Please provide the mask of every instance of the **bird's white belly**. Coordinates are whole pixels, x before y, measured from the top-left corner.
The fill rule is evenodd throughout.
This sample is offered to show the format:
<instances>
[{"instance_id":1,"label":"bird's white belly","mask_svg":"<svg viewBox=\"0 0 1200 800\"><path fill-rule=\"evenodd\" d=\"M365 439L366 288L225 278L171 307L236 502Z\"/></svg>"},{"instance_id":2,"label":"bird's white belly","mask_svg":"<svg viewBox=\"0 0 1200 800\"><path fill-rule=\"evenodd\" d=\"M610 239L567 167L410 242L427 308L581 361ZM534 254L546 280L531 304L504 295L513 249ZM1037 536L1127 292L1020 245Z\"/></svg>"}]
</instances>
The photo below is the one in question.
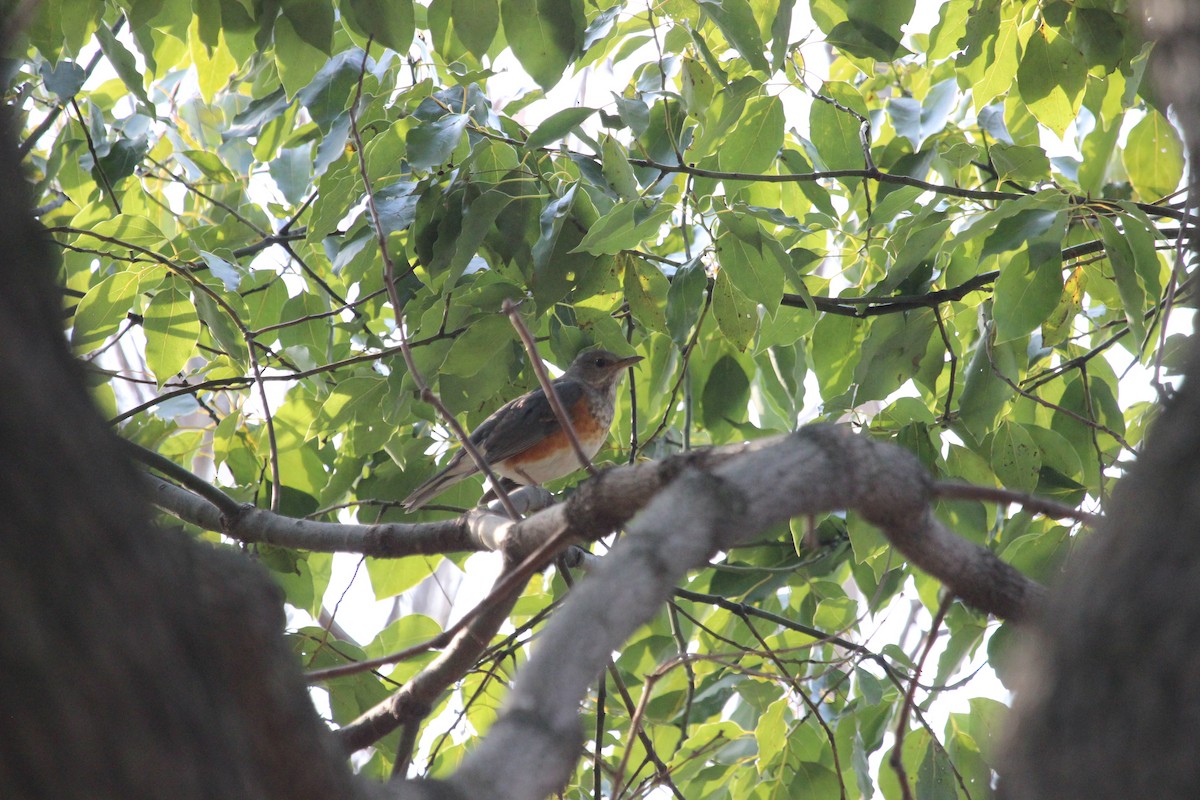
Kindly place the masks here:
<instances>
[{"instance_id":1,"label":"bird's white belly","mask_svg":"<svg viewBox=\"0 0 1200 800\"><path fill-rule=\"evenodd\" d=\"M564 476L583 468L573 448L569 446L555 448L544 456L531 458L517 463L510 461L493 465L494 471L499 475L521 484L541 484ZM586 440L581 442L582 448L590 460L599 449L603 439L598 439L594 443Z\"/></svg>"}]
</instances>

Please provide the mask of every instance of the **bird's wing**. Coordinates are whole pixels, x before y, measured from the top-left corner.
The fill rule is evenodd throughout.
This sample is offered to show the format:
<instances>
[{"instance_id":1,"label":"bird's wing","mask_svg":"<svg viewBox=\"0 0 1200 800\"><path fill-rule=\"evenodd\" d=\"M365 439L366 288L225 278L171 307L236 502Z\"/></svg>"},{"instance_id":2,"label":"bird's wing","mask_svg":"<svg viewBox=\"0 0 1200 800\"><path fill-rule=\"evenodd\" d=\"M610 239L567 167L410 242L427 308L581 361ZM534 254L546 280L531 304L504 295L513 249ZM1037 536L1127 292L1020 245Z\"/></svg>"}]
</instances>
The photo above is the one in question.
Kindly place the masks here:
<instances>
[{"instance_id":1,"label":"bird's wing","mask_svg":"<svg viewBox=\"0 0 1200 800\"><path fill-rule=\"evenodd\" d=\"M551 404L542 389L538 389L507 404L484 421L471 435L472 442L481 448L484 456L491 465L516 455L537 444L547 434L558 429L558 423ZM569 412L584 395L584 387L577 380L557 381L554 386L563 405Z\"/></svg>"},{"instance_id":2,"label":"bird's wing","mask_svg":"<svg viewBox=\"0 0 1200 800\"><path fill-rule=\"evenodd\" d=\"M477 471L474 464L466 454L465 450L459 450L452 457L445 468L418 486L401 504L409 510L416 510L447 488L473 474Z\"/></svg>"}]
</instances>

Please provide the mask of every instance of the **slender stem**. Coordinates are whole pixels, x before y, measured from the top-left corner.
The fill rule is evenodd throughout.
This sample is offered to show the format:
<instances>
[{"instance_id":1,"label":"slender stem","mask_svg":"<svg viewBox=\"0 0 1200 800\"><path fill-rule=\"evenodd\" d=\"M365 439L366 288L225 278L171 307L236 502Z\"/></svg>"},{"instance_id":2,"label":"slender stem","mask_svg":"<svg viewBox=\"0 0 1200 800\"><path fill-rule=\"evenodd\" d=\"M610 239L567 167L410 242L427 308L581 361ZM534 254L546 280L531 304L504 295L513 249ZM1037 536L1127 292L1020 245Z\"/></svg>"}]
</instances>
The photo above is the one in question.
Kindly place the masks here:
<instances>
[{"instance_id":1,"label":"slender stem","mask_svg":"<svg viewBox=\"0 0 1200 800\"><path fill-rule=\"evenodd\" d=\"M363 181L368 208L384 265L384 281L395 318L402 356L423 401L432 405L460 442L476 467L488 478L505 509L513 519L520 519L519 513L488 463L471 441L465 429L431 389L416 365L408 338L403 308L395 282L395 265L388 251L386 237L371 187L363 145L357 121L357 112L361 97L369 50L373 39L368 39L364 52L354 99L350 109L350 126L357 153L360 176Z\"/></svg>"}]
</instances>

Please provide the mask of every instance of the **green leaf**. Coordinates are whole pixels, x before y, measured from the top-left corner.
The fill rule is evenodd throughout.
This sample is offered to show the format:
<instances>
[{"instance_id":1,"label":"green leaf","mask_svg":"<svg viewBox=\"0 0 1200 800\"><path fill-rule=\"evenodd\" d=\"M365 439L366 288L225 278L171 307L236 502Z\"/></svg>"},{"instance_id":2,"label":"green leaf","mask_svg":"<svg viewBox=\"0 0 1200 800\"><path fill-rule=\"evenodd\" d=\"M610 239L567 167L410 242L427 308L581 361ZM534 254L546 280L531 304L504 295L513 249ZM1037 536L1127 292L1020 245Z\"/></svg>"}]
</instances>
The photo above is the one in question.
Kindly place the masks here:
<instances>
[{"instance_id":1,"label":"green leaf","mask_svg":"<svg viewBox=\"0 0 1200 800\"><path fill-rule=\"evenodd\" d=\"M1126 318L1137 343L1142 342L1145 336L1145 323L1143 317L1147 304L1147 296L1136 267L1133 251L1129 241L1109 218L1099 215L1096 220L1099 227L1106 254L1113 270L1115 281L1125 313Z\"/></svg>"},{"instance_id":2,"label":"green leaf","mask_svg":"<svg viewBox=\"0 0 1200 800\"><path fill-rule=\"evenodd\" d=\"M861 122L857 117L825 102L817 101L812 104L810 112L810 131L812 139L826 167L832 170L865 168L865 161L860 136ZM857 89L846 83L825 83L822 93L864 117L868 114L865 103Z\"/></svg>"},{"instance_id":3,"label":"green leaf","mask_svg":"<svg viewBox=\"0 0 1200 800\"><path fill-rule=\"evenodd\" d=\"M365 559L372 589L377 600L383 600L394 597L416 585L432 574L436 563L441 561L441 556L394 559ZM437 624L425 616L416 614L405 614L380 635L388 634L389 640L397 642L402 647L424 641L440 632ZM396 651L392 646L386 652Z\"/></svg>"},{"instance_id":4,"label":"green leaf","mask_svg":"<svg viewBox=\"0 0 1200 800\"><path fill-rule=\"evenodd\" d=\"M704 157L716 152L717 146L741 117L747 100L752 96L762 91L762 82L750 77L741 77L716 93L708 110L704 115L704 124L695 139L689 152L694 153L696 157Z\"/></svg>"},{"instance_id":5,"label":"green leaf","mask_svg":"<svg viewBox=\"0 0 1200 800\"><path fill-rule=\"evenodd\" d=\"M959 796L955 768L941 748L930 747L926 749L917 772L916 795L924 800L956 800Z\"/></svg>"},{"instance_id":6,"label":"green leaf","mask_svg":"<svg viewBox=\"0 0 1200 800\"><path fill-rule=\"evenodd\" d=\"M199 253L212 274L221 279L227 291L236 292L243 276L243 270L236 265L212 253L203 250Z\"/></svg>"},{"instance_id":7,"label":"green leaf","mask_svg":"<svg viewBox=\"0 0 1200 800\"><path fill-rule=\"evenodd\" d=\"M1120 64L1125 46L1125 30L1128 26L1128 18L1116 14L1108 9L1098 8L1076 7L1074 11L1075 17L1075 41L1079 46L1089 66L1103 66L1106 72L1112 72Z\"/></svg>"},{"instance_id":8,"label":"green leaf","mask_svg":"<svg viewBox=\"0 0 1200 800\"><path fill-rule=\"evenodd\" d=\"M681 95L688 113L700 120L705 120L716 90L716 83L711 74L700 61L689 57L684 57L680 77Z\"/></svg>"},{"instance_id":9,"label":"green leaf","mask_svg":"<svg viewBox=\"0 0 1200 800\"><path fill-rule=\"evenodd\" d=\"M843 630L854 625L858 610L857 602L852 598L841 596L822 599L817 605L813 618L814 623L819 627L826 630Z\"/></svg>"},{"instance_id":10,"label":"green leaf","mask_svg":"<svg viewBox=\"0 0 1200 800\"><path fill-rule=\"evenodd\" d=\"M1062 294L1063 284L1060 260L1036 258L1032 251L1023 251L1010 256L1002 266L994 290L994 312L997 342L1004 342L1020 338L1032 331L1048 319L1057 306Z\"/></svg>"},{"instance_id":11,"label":"green leaf","mask_svg":"<svg viewBox=\"0 0 1200 800\"><path fill-rule=\"evenodd\" d=\"M1014 145L1001 142L992 145L989 150L993 164L996 169L998 181L1034 182L1048 179L1050 175L1050 161L1042 147Z\"/></svg>"},{"instance_id":12,"label":"green leaf","mask_svg":"<svg viewBox=\"0 0 1200 800\"><path fill-rule=\"evenodd\" d=\"M885 315L875 319L860 349L860 359L856 368L854 381L858 388L855 394L855 403L882 399L896 390L916 374L936 327L935 316L928 308L915 311Z\"/></svg>"},{"instance_id":13,"label":"green leaf","mask_svg":"<svg viewBox=\"0 0 1200 800\"><path fill-rule=\"evenodd\" d=\"M131 214L122 214L96 224L92 229L94 234L114 240L108 246L120 248L124 246L131 245L149 250L168 249L168 244L166 238L160 229L150 220L142 216ZM81 237L86 240L92 237Z\"/></svg>"},{"instance_id":14,"label":"green leaf","mask_svg":"<svg viewBox=\"0 0 1200 800\"><path fill-rule=\"evenodd\" d=\"M671 215L673 207L670 203L637 200L630 202L621 202L594 223L573 252L589 252L595 255L614 254L625 249L632 249L657 233L660 227Z\"/></svg>"},{"instance_id":15,"label":"green leaf","mask_svg":"<svg viewBox=\"0 0 1200 800\"><path fill-rule=\"evenodd\" d=\"M984 337L977 344L966 369L963 393L959 399L959 416L966 429L976 440L980 440L991 427L1000 409L1014 395L1014 390L1000 376L1015 382L1019 378L1018 357L1025 358L1025 346L1019 341L997 343L989 340L989 334L985 333Z\"/></svg>"},{"instance_id":16,"label":"green leaf","mask_svg":"<svg viewBox=\"0 0 1200 800\"><path fill-rule=\"evenodd\" d=\"M784 290L784 274L782 268L773 256L763 253L763 237L757 224L748 220L748 225L732 226L724 224L715 244L721 271L727 273L731 281L746 297L765 306L768 314L774 314L779 305Z\"/></svg>"},{"instance_id":17,"label":"green leaf","mask_svg":"<svg viewBox=\"0 0 1200 800\"><path fill-rule=\"evenodd\" d=\"M482 58L487 52L500 27L500 11L497 0L451 0L451 14L455 32L469 51L478 58Z\"/></svg>"},{"instance_id":18,"label":"green leaf","mask_svg":"<svg viewBox=\"0 0 1200 800\"><path fill-rule=\"evenodd\" d=\"M331 4L311 2L310 0L281 0L282 19L289 21L296 36L311 47L327 55L331 54L334 23L334 12Z\"/></svg>"},{"instance_id":19,"label":"green leaf","mask_svg":"<svg viewBox=\"0 0 1200 800\"><path fill-rule=\"evenodd\" d=\"M56 95L60 101L67 101L74 97L82 87L88 75L81 66L71 61L59 61L52 68L49 62L43 62L39 67L39 74L42 78L45 88Z\"/></svg>"},{"instance_id":20,"label":"green leaf","mask_svg":"<svg viewBox=\"0 0 1200 800\"><path fill-rule=\"evenodd\" d=\"M595 113L597 109L586 107L575 107L565 109L552 114L543 121L534 132L530 134L524 145L526 149L532 151L546 146L563 138Z\"/></svg>"},{"instance_id":21,"label":"green leaf","mask_svg":"<svg viewBox=\"0 0 1200 800\"><path fill-rule=\"evenodd\" d=\"M893 98L889 100L888 111L897 132L912 143L914 150L919 151L925 139L941 131L945 126L950 113L954 108L958 99L957 83L955 78L948 78L931 87L924 100L920 101L912 98Z\"/></svg>"},{"instance_id":22,"label":"green leaf","mask_svg":"<svg viewBox=\"0 0 1200 800\"><path fill-rule=\"evenodd\" d=\"M795 0L780 0L771 25L771 69L777 71L783 68L790 43L790 36Z\"/></svg>"},{"instance_id":23,"label":"green leaf","mask_svg":"<svg viewBox=\"0 0 1200 800\"><path fill-rule=\"evenodd\" d=\"M595 211L585 192L578 191L578 184L571 184L559 199L551 201L542 211L539 218L540 234L532 249L533 267L532 287L535 300L543 307L559 300L569 291L571 274L578 275L596 263L595 256L585 252L578 252L578 247L590 225L595 222Z\"/></svg>"},{"instance_id":24,"label":"green leaf","mask_svg":"<svg viewBox=\"0 0 1200 800\"><path fill-rule=\"evenodd\" d=\"M1082 308L1084 292L1087 285L1087 274L1081 267L1073 270L1065 281L1062 295L1056 308L1042 325L1043 346L1050 347L1061 344L1073 333L1074 323Z\"/></svg>"},{"instance_id":25,"label":"green leaf","mask_svg":"<svg viewBox=\"0 0 1200 800\"><path fill-rule=\"evenodd\" d=\"M1021 98L1038 121L1055 132L1060 138L1077 115L1082 102L1087 72L1082 56L1070 40L1053 29L1041 26L1029 37L1017 71L1018 88Z\"/></svg>"},{"instance_id":26,"label":"green leaf","mask_svg":"<svg viewBox=\"0 0 1200 800\"><path fill-rule=\"evenodd\" d=\"M855 57L887 61L910 52L900 45L904 25L912 19L916 0L898 0L886 3L862 2L858 0L813 0L810 12L830 44Z\"/></svg>"},{"instance_id":27,"label":"green leaf","mask_svg":"<svg viewBox=\"0 0 1200 800\"><path fill-rule=\"evenodd\" d=\"M440 371L462 378L468 378L475 375L495 358L502 349L509 347L518 338L515 330L507 317L499 313L495 313L473 320L466 330L456 338Z\"/></svg>"},{"instance_id":28,"label":"green leaf","mask_svg":"<svg viewBox=\"0 0 1200 800\"><path fill-rule=\"evenodd\" d=\"M990 58L979 79L971 84L974 108L978 112L988 105L997 97L1011 90L1019 69L1021 7L1016 4L1004 5L1002 18L997 14L997 28L991 41ZM975 20L986 20L989 14L982 9L973 10L967 21L968 32ZM994 8L997 4L987 4Z\"/></svg>"},{"instance_id":29,"label":"green leaf","mask_svg":"<svg viewBox=\"0 0 1200 800\"><path fill-rule=\"evenodd\" d=\"M1122 217L1122 230L1132 250L1136 271L1148 294L1154 296L1159 295L1162 289L1164 274L1164 267L1157 250L1158 230L1144 211L1128 201L1123 201L1119 203L1125 213Z\"/></svg>"},{"instance_id":30,"label":"green leaf","mask_svg":"<svg viewBox=\"0 0 1200 800\"><path fill-rule=\"evenodd\" d=\"M754 732L758 750L758 763L765 767L775 762L787 743L787 723L785 719L785 715L789 708L787 698L779 698L770 704L764 713L760 716Z\"/></svg>"},{"instance_id":31,"label":"green leaf","mask_svg":"<svg viewBox=\"0 0 1200 800\"><path fill-rule=\"evenodd\" d=\"M626 301L635 320L647 329L666 334L668 330L664 310L660 306L666 299L670 285L660 271L641 258L623 254L618 257L623 266L623 285Z\"/></svg>"},{"instance_id":32,"label":"green leaf","mask_svg":"<svg viewBox=\"0 0 1200 800\"><path fill-rule=\"evenodd\" d=\"M557 84L565 75L568 67L581 49L584 21L580 3L561 0L501 0L500 9L505 35L514 54L523 67L543 89L548 90Z\"/></svg>"},{"instance_id":33,"label":"green leaf","mask_svg":"<svg viewBox=\"0 0 1200 800\"><path fill-rule=\"evenodd\" d=\"M227 311L219 306L210 296L202 292L197 292L194 298L197 313L208 332L232 361L244 369L248 362L248 349L245 337ZM234 294L226 296L226 302L239 314L239 318L246 320L249 316L249 312L240 296Z\"/></svg>"},{"instance_id":34,"label":"green leaf","mask_svg":"<svg viewBox=\"0 0 1200 800\"><path fill-rule=\"evenodd\" d=\"M415 169L434 169L448 162L462 138L470 119L466 114L449 114L435 121L423 123L409 130L406 140L408 159L411 166Z\"/></svg>"},{"instance_id":35,"label":"green leaf","mask_svg":"<svg viewBox=\"0 0 1200 800\"><path fill-rule=\"evenodd\" d=\"M354 94L360 73L363 68L363 52L355 47L341 52L326 61L310 83L297 93L298 100L309 112L322 131L328 133L345 112ZM368 59L365 66L368 71L372 69L374 62Z\"/></svg>"},{"instance_id":36,"label":"green leaf","mask_svg":"<svg viewBox=\"0 0 1200 800\"><path fill-rule=\"evenodd\" d=\"M676 271L672 279L667 295L666 318L667 329L677 346L683 347L690 336L693 327L699 319L707 286L707 279L704 268L699 259L694 259Z\"/></svg>"},{"instance_id":37,"label":"green leaf","mask_svg":"<svg viewBox=\"0 0 1200 800\"><path fill-rule=\"evenodd\" d=\"M96 38L105 56L125 85L141 101L143 113L155 116L154 106L150 101L143 84L143 76L137 65L133 55L117 38L106 25L102 24L96 27Z\"/></svg>"},{"instance_id":38,"label":"green leaf","mask_svg":"<svg viewBox=\"0 0 1200 800\"><path fill-rule=\"evenodd\" d=\"M487 235L491 231L498 216L513 199L511 195L497 189L492 189L471 203L464 214L460 231L454 242L453 255L448 264L449 270L445 279L448 285L453 285L468 267ZM430 264L431 273L436 269L435 264Z\"/></svg>"},{"instance_id":39,"label":"green leaf","mask_svg":"<svg viewBox=\"0 0 1200 800\"><path fill-rule=\"evenodd\" d=\"M632 168L629 163L627 151L622 144L610 135L604 135L602 143L602 173L608 182L609 186L624 200L635 200L639 195L639 187Z\"/></svg>"},{"instance_id":40,"label":"green leaf","mask_svg":"<svg viewBox=\"0 0 1200 800\"><path fill-rule=\"evenodd\" d=\"M282 150L277 158L269 164L268 171L280 191L288 202L294 205L300 204L310 191L312 176L312 163L311 150L308 146L294 148L287 148Z\"/></svg>"},{"instance_id":41,"label":"green leaf","mask_svg":"<svg viewBox=\"0 0 1200 800\"><path fill-rule=\"evenodd\" d=\"M192 355L200 333L200 323L195 309L189 297L173 286L160 291L152 298L144 316L143 327L146 338L146 356L147 364L161 385L181 371Z\"/></svg>"},{"instance_id":42,"label":"green leaf","mask_svg":"<svg viewBox=\"0 0 1200 800\"><path fill-rule=\"evenodd\" d=\"M198 168L209 179L219 182L232 182L236 179L233 174L224 164L217 154L198 150L188 150L178 154Z\"/></svg>"},{"instance_id":43,"label":"green leaf","mask_svg":"<svg viewBox=\"0 0 1200 800\"><path fill-rule=\"evenodd\" d=\"M827 40L829 44L853 56L882 61L889 61L900 55L907 55L910 51L902 47L899 39L871 22L863 19L849 19L835 25L828 35Z\"/></svg>"},{"instance_id":44,"label":"green leaf","mask_svg":"<svg viewBox=\"0 0 1200 800\"><path fill-rule=\"evenodd\" d=\"M73 348L78 352L87 352L104 341L109 336L117 331L136 301L140 275L138 271L129 270L111 274L89 290L80 301L74 313L71 341Z\"/></svg>"},{"instance_id":45,"label":"green leaf","mask_svg":"<svg viewBox=\"0 0 1200 800\"><path fill-rule=\"evenodd\" d=\"M697 0L705 13L716 25L728 41L754 69L766 72L770 72L770 67L764 55L765 48L752 10L747 0Z\"/></svg>"},{"instance_id":46,"label":"green leaf","mask_svg":"<svg viewBox=\"0 0 1200 800\"><path fill-rule=\"evenodd\" d=\"M412 43L414 32L414 12L412 0L349 0L347 19L353 28L365 35L372 37L384 45L400 53L407 53ZM343 12L347 10L347 5L342 5Z\"/></svg>"},{"instance_id":47,"label":"green leaf","mask_svg":"<svg viewBox=\"0 0 1200 800\"><path fill-rule=\"evenodd\" d=\"M1042 466L1042 455L1032 438L1022 425L1003 420L997 428L992 441L990 463L997 477L1006 488L1027 492L1033 491L1037 487L1039 473Z\"/></svg>"},{"instance_id":48,"label":"green leaf","mask_svg":"<svg viewBox=\"0 0 1200 800\"><path fill-rule=\"evenodd\" d=\"M1176 191L1182 179L1184 162L1182 143L1176 130L1161 113L1152 109L1129 133L1123 156L1123 163L1136 192L1144 200L1154 202Z\"/></svg>"},{"instance_id":49,"label":"green leaf","mask_svg":"<svg viewBox=\"0 0 1200 800\"><path fill-rule=\"evenodd\" d=\"M783 143L785 119L782 101L776 96L754 97L748 102L741 118L726 138L725 144L717 154L721 171L748 173L763 173L773 163Z\"/></svg>"},{"instance_id":50,"label":"green leaf","mask_svg":"<svg viewBox=\"0 0 1200 800\"><path fill-rule=\"evenodd\" d=\"M717 273L713 288L712 310L720 330L727 340L740 351L745 351L757 330L758 320L755 303L744 295L733 283L726 271L722 270Z\"/></svg>"},{"instance_id":51,"label":"green leaf","mask_svg":"<svg viewBox=\"0 0 1200 800\"><path fill-rule=\"evenodd\" d=\"M731 423L735 424L743 422L747 419L747 410L750 394L750 380L737 359L729 355L723 355L713 366L706 380L701 397L702 416L705 427L712 428Z\"/></svg>"},{"instance_id":52,"label":"green leaf","mask_svg":"<svg viewBox=\"0 0 1200 800\"><path fill-rule=\"evenodd\" d=\"M289 98L293 97L302 89L308 85L328 59L328 48L315 45L296 29L296 24L289 16L281 15L275 22L273 30L273 55L281 80ZM211 70L213 74L212 81L227 81L236 68L236 64L230 55L229 67L224 69L214 63ZM306 33L311 35L314 31L306 29ZM300 24L304 26L303 17ZM223 82L216 85L224 86Z\"/></svg>"},{"instance_id":53,"label":"green leaf","mask_svg":"<svg viewBox=\"0 0 1200 800\"><path fill-rule=\"evenodd\" d=\"M905 226L906 230L898 228L896 236L897 242L895 259L888 271L886 278L880 282L879 291L884 292L893 292L906 286L915 273L918 277L929 272L931 261L944 246L946 234L952 224L951 219L940 219L929 224L917 227ZM923 267L924 272L919 272L917 267Z\"/></svg>"},{"instance_id":54,"label":"green leaf","mask_svg":"<svg viewBox=\"0 0 1200 800\"><path fill-rule=\"evenodd\" d=\"M1030 209L1001 220L995 226L994 231L985 239L980 258L991 255L1021 249L1031 241L1041 237L1059 220L1063 212L1055 209Z\"/></svg>"}]
</instances>

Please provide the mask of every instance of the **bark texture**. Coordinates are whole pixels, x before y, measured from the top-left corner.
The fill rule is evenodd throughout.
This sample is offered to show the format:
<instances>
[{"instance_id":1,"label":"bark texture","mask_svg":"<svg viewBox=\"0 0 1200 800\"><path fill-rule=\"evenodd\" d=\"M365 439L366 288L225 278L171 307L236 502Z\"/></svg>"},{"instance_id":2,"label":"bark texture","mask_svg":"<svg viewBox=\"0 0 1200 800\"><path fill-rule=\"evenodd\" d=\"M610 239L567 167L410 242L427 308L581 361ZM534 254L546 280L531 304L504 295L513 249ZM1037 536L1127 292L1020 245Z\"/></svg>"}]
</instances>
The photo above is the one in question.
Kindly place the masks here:
<instances>
[{"instance_id":1,"label":"bark texture","mask_svg":"<svg viewBox=\"0 0 1200 800\"><path fill-rule=\"evenodd\" d=\"M244 559L153 528L136 472L91 404L62 335L62 309L45 240L31 218L7 108L0 112L0 231L0 551L0 798L302 798L357 797L352 778L313 709L281 634L283 620L279 595L264 574Z\"/></svg>"}]
</instances>

